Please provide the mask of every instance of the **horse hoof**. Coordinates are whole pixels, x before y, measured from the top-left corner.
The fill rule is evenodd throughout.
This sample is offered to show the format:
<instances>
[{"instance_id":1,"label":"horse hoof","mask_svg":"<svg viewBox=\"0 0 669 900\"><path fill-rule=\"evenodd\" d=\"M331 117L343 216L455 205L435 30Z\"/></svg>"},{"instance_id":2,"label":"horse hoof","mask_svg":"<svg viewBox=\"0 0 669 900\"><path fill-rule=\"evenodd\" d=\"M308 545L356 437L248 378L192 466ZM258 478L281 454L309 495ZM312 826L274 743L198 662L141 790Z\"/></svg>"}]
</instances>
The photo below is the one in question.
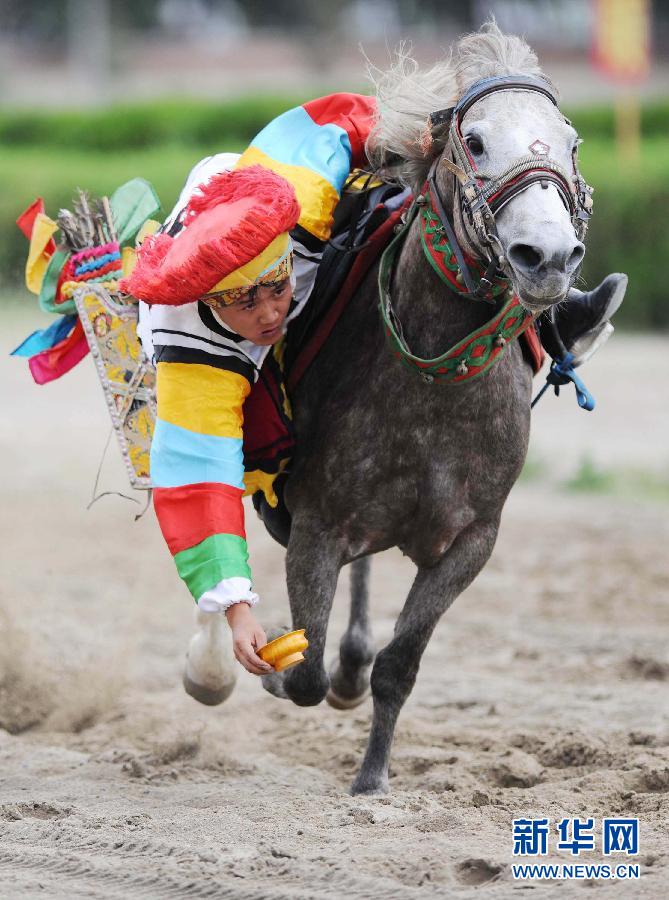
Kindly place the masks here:
<instances>
[{"instance_id":1,"label":"horse hoof","mask_svg":"<svg viewBox=\"0 0 669 900\"><path fill-rule=\"evenodd\" d=\"M368 662L364 662L354 678L346 678L341 675L339 661L335 659L332 664L329 671L330 683L326 697L326 702L332 707L339 710L345 710L352 709L362 704L371 693L370 680L368 673L373 657ZM343 685L347 690L337 690L338 686L340 689Z\"/></svg>"},{"instance_id":2,"label":"horse hoof","mask_svg":"<svg viewBox=\"0 0 669 900\"><path fill-rule=\"evenodd\" d=\"M271 674L261 676L261 681L263 689L274 696L281 699L289 699L283 684L283 678L280 673L269 673Z\"/></svg>"},{"instance_id":3,"label":"horse hoof","mask_svg":"<svg viewBox=\"0 0 669 900\"><path fill-rule=\"evenodd\" d=\"M383 796L389 793L389 786L387 777L376 780L363 778L359 775L352 784L350 792L352 796Z\"/></svg>"},{"instance_id":4,"label":"horse hoof","mask_svg":"<svg viewBox=\"0 0 669 900\"><path fill-rule=\"evenodd\" d=\"M225 684L219 688L211 688L196 682L184 671L182 680L185 691L194 699L204 705L211 706L219 705L225 701L233 691L235 684L234 680Z\"/></svg>"},{"instance_id":5,"label":"horse hoof","mask_svg":"<svg viewBox=\"0 0 669 900\"><path fill-rule=\"evenodd\" d=\"M326 702L332 707L339 710L346 710L355 708L364 702L370 694L371 690L369 686L358 696L350 698L345 698L336 693L330 685L326 697Z\"/></svg>"}]
</instances>

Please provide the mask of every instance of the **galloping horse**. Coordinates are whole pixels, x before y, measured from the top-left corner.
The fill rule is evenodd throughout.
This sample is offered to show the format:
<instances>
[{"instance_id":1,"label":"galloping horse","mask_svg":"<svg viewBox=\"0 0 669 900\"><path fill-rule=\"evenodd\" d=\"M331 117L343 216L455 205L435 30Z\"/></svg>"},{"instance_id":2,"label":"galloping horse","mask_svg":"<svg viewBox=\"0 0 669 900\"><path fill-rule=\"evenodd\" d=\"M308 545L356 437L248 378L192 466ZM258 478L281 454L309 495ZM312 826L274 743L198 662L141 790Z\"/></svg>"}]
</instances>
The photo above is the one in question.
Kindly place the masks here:
<instances>
[{"instance_id":1,"label":"galloping horse","mask_svg":"<svg viewBox=\"0 0 669 900\"><path fill-rule=\"evenodd\" d=\"M577 133L560 112L553 88L542 76L534 54L523 41L490 25L458 42L453 58L422 74L407 56L376 79L380 117L367 149L373 168L412 187L415 199L396 238L355 295L292 397L298 445L284 496L293 518L286 558L288 591L294 627L305 628L311 644L303 665L262 678L265 688L302 706L328 699L335 706L353 706L365 696L370 679L374 710L368 747L352 793L387 791L389 755L397 717L415 682L422 654L439 618L483 568L494 546L504 502L523 465L528 445L532 372L516 336L522 327L533 327L531 318L564 299L575 279L584 253L582 239L591 207L590 192L577 171ZM369 556L396 545L417 565L416 577L388 645L375 655L367 609ZM340 568L353 562L351 617L334 671L329 676L322 662L328 621ZM451 249L459 267L453 285L444 281L426 258L426 222ZM488 336L485 366L465 352L444 353L473 332ZM480 278L473 275L466 255L480 262Z\"/></svg>"}]
</instances>

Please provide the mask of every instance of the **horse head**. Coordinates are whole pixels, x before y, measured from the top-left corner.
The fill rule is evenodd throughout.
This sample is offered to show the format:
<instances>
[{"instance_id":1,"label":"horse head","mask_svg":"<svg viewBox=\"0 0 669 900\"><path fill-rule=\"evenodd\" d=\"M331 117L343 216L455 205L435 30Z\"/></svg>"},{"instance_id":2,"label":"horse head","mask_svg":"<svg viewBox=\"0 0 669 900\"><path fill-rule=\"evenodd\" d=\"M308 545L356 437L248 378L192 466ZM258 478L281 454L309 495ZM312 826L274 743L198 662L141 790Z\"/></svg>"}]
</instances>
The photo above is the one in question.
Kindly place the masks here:
<instances>
[{"instance_id":1,"label":"horse head","mask_svg":"<svg viewBox=\"0 0 669 900\"><path fill-rule=\"evenodd\" d=\"M379 118L366 149L374 167L409 185L417 196L427 188L449 239L476 260L483 261L487 277L505 275L527 310L537 314L563 299L576 278L584 253L583 239L592 208L591 191L579 173L577 159L578 134L559 109L556 92L539 67L535 54L521 38L504 34L490 21L478 32L460 39L451 57L424 72L402 48L395 66L375 77L379 107ZM466 265L462 272L470 293L486 300L484 285L474 292Z\"/></svg>"},{"instance_id":2,"label":"horse head","mask_svg":"<svg viewBox=\"0 0 669 900\"><path fill-rule=\"evenodd\" d=\"M453 201L453 219L457 239L473 256L497 263L497 269L508 276L523 305L534 314L565 298L577 274L586 249L582 241L591 209L590 191L579 174L577 162L578 134L561 113L549 82L537 77L505 75L475 81L449 113L449 137L435 174L435 183L456 178L449 191Z\"/></svg>"}]
</instances>

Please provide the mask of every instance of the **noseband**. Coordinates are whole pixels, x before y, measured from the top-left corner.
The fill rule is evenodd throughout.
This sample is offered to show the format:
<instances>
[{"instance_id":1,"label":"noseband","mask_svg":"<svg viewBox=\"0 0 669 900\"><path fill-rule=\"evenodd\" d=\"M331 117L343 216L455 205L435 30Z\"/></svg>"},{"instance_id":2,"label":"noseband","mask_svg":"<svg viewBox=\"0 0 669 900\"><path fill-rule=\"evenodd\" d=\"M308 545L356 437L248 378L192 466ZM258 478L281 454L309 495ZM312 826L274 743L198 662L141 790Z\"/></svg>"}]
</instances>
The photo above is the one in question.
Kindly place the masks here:
<instances>
[{"instance_id":1,"label":"noseband","mask_svg":"<svg viewBox=\"0 0 669 900\"><path fill-rule=\"evenodd\" d=\"M497 269L502 269L505 261L494 217L508 202L537 182L547 189L549 182L555 185L568 212L578 241L584 238L593 207L592 191L580 174L574 151L571 174L548 156L530 154L516 158L501 174L493 175L479 171L461 132L462 120L469 109L478 101L494 92L511 90L539 93L546 97L559 109L557 98L546 80L529 76L498 76L480 80L472 85L455 106L432 113L429 120L431 129L449 123L450 159L446 152L440 161L456 177L455 203L460 202L464 224L472 229L475 244L490 262L481 283L476 286L463 257L458 252L458 244L437 184L436 173L440 158L435 159L428 174L427 185L433 207L441 220L458 260L469 295L474 299L484 299Z\"/></svg>"}]
</instances>

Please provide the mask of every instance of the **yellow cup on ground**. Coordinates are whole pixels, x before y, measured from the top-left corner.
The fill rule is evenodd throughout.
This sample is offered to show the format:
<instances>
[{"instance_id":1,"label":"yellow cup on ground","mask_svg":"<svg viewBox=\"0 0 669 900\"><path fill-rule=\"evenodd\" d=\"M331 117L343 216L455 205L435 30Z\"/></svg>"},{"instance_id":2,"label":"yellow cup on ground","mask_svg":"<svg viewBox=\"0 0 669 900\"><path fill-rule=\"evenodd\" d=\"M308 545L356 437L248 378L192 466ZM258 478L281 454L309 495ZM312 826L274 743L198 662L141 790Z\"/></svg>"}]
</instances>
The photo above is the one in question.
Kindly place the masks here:
<instances>
[{"instance_id":1,"label":"yellow cup on ground","mask_svg":"<svg viewBox=\"0 0 669 900\"><path fill-rule=\"evenodd\" d=\"M305 629L289 632L273 640L257 650L257 655L274 668L278 672L300 663L304 660L303 652L308 646L308 641L305 636Z\"/></svg>"}]
</instances>

